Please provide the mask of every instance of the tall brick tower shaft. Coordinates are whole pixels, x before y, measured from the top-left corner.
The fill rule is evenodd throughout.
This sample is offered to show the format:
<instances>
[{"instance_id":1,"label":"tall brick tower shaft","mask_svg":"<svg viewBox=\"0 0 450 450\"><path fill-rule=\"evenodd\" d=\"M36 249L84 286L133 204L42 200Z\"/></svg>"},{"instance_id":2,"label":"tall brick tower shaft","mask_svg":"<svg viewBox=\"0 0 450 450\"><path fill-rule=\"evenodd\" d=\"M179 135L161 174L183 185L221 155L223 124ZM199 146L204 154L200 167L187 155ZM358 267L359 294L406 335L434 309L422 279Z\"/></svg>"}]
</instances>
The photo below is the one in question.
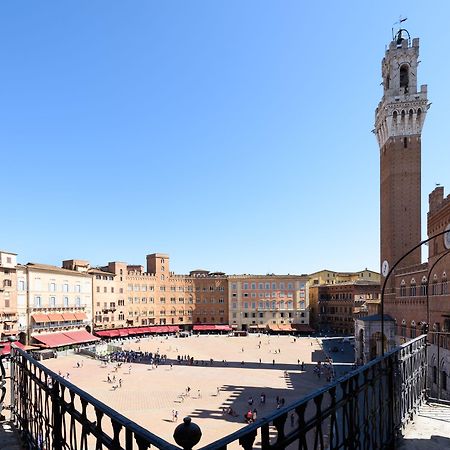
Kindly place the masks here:
<instances>
[{"instance_id":1,"label":"tall brick tower shaft","mask_svg":"<svg viewBox=\"0 0 450 450\"><path fill-rule=\"evenodd\" d=\"M380 193L381 265L386 260L391 268L401 256L421 241L421 134L427 110L427 86L423 85L417 91L417 74L419 50L419 39L410 40L408 31L401 29L390 44L382 61L383 97L376 110L375 129L380 149ZM402 262L400 268L421 263L421 252L420 248ZM388 287L393 287L393 276L389 281Z\"/></svg>"}]
</instances>

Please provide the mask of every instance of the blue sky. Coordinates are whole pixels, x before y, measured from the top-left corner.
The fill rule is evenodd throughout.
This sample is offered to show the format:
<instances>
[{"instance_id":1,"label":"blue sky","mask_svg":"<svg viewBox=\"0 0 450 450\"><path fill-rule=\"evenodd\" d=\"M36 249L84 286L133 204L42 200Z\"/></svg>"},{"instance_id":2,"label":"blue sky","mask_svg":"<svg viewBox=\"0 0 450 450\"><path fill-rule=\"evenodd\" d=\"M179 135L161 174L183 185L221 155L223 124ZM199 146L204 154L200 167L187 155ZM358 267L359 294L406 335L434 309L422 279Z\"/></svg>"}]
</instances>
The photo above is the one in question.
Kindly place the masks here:
<instances>
[{"instance_id":1,"label":"blue sky","mask_svg":"<svg viewBox=\"0 0 450 450\"><path fill-rule=\"evenodd\" d=\"M3 0L0 4L0 136L2 205L0 227L0 248L18 253L20 263L32 261L59 265L62 259L79 258L98 266L114 259L143 265L147 253L162 252L171 254L171 269L180 274L198 268L236 273L309 273L320 269L351 270L379 268L379 149L373 134L374 110L382 95L380 65L393 23L403 14L412 36L421 38L419 84L428 84L431 106L423 132L422 163L422 208L424 236L428 194L438 182L450 193L449 79L450 3L444 1L396 3L391 1L361 2L241 1L115 1L111 0L43 1Z\"/></svg>"}]
</instances>

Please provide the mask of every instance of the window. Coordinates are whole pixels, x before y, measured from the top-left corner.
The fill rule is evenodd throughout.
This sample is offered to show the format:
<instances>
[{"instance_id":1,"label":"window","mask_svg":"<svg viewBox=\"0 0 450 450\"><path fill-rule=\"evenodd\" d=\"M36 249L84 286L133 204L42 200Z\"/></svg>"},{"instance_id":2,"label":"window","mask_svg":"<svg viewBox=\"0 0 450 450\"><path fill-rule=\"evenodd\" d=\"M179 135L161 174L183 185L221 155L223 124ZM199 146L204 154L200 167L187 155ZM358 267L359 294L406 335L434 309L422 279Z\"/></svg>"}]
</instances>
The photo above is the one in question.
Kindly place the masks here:
<instances>
[{"instance_id":1,"label":"window","mask_svg":"<svg viewBox=\"0 0 450 450\"><path fill-rule=\"evenodd\" d=\"M64 297L63 300L63 305L64 307L68 307L69 305L69 299L68 297Z\"/></svg>"},{"instance_id":2,"label":"window","mask_svg":"<svg viewBox=\"0 0 450 450\"><path fill-rule=\"evenodd\" d=\"M50 292L55 292L56 290L56 284L54 283L50 283L50 284L49 288Z\"/></svg>"},{"instance_id":3,"label":"window","mask_svg":"<svg viewBox=\"0 0 450 450\"><path fill-rule=\"evenodd\" d=\"M75 287L75 292L79 293L80 291L81 293L81 288L80 284L77 284Z\"/></svg>"},{"instance_id":4,"label":"window","mask_svg":"<svg viewBox=\"0 0 450 450\"><path fill-rule=\"evenodd\" d=\"M63 286L63 292L69 292L69 285L66 283L64 283Z\"/></svg>"},{"instance_id":5,"label":"window","mask_svg":"<svg viewBox=\"0 0 450 450\"><path fill-rule=\"evenodd\" d=\"M237 284L236 283L232 283L232 290L236 290L237 288Z\"/></svg>"},{"instance_id":6,"label":"window","mask_svg":"<svg viewBox=\"0 0 450 450\"><path fill-rule=\"evenodd\" d=\"M246 290L248 290L248 283L244 283L243 285L243 289Z\"/></svg>"},{"instance_id":7,"label":"window","mask_svg":"<svg viewBox=\"0 0 450 450\"><path fill-rule=\"evenodd\" d=\"M81 305L81 299L80 297L76 297L75 301L75 305L76 307L80 307Z\"/></svg>"},{"instance_id":8,"label":"window","mask_svg":"<svg viewBox=\"0 0 450 450\"><path fill-rule=\"evenodd\" d=\"M3 282L3 286L6 287L11 287L12 285L12 281L7 279L6 278Z\"/></svg>"},{"instance_id":9,"label":"window","mask_svg":"<svg viewBox=\"0 0 450 450\"><path fill-rule=\"evenodd\" d=\"M41 307L41 297L39 296L35 296L34 299L34 306L37 307Z\"/></svg>"},{"instance_id":10,"label":"window","mask_svg":"<svg viewBox=\"0 0 450 450\"><path fill-rule=\"evenodd\" d=\"M272 283L272 290L276 290L277 289L276 284L277 283Z\"/></svg>"},{"instance_id":11,"label":"window","mask_svg":"<svg viewBox=\"0 0 450 450\"><path fill-rule=\"evenodd\" d=\"M19 290L20 291L24 291L25 289L25 281L23 280L19 280L18 286Z\"/></svg>"},{"instance_id":12,"label":"window","mask_svg":"<svg viewBox=\"0 0 450 450\"><path fill-rule=\"evenodd\" d=\"M254 289L252 290L256 289L256 283L251 283L251 289Z\"/></svg>"},{"instance_id":13,"label":"window","mask_svg":"<svg viewBox=\"0 0 450 450\"><path fill-rule=\"evenodd\" d=\"M293 287L292 283L288 283L288 290L292 290L293 288Z\"/></svg>"},{"instance_id":14,"label":"window","mask_svg":"<svg viewBox=\"0 0 450 450\"><path fill-rule=\"evenodd\" d=\"M100 288L98 285L96 288L96 292L100 293L98 292L100 292Z\"/></svg>"},{"instance_id":15,"label":"window","mask_svg":"<svg viewBox=\"0 0 450 450\"><path fill-rule=\"evenodd\" d=\"M400 288L400 295L401 297L405 297L406 295L406 284L404 280L402 280Z\"/></svg>"},{"instance_id":16,"label":"window","mask_svg":"<svg viewBox=\"0 0 450 450\"><path fill-rule=\"evenodd\" d=\"M408 65L405 64L400 67L400 88L403 88L405 94L408 93L409 79L409 69Z\"/></svg>"},{"instance_id":17,"label":"window","mask_svg":"<svg viewBox=\"0 0 450 450\"><path fill-rule=\"evenodd\" d=\"M50 307L55 307L56 305L56 297L52 296L54 297L50 297Z\"/></svg>"}]
</instances>

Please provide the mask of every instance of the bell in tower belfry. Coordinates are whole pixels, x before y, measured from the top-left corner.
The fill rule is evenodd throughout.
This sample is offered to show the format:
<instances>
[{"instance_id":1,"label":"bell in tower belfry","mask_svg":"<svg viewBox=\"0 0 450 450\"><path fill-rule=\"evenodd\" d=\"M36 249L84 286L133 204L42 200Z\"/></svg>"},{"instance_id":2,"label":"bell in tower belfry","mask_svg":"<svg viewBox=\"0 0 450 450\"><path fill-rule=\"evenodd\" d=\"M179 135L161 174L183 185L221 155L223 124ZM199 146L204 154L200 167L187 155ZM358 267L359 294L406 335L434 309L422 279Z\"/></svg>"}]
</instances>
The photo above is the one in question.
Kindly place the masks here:
<instances>
[{"instance_id":1,"label":"bell in tower belfry","mask_svg":"<svg viewBox=\"0 0 450 450\"><path fill-rule=\"evenodd\" d=\"M419 38L411 39L408 30L400 29L391 41L382 61L383 96L376 110L375 119L375 130L380 150L380 200L381 264L386 261L391 268L398 260L421 240L421 136L428 105L426 84L417 89L417 75L419 51ZM401 268L421 263L421 254L419 248L402 261Z\"/></svg>"}]
</instances>

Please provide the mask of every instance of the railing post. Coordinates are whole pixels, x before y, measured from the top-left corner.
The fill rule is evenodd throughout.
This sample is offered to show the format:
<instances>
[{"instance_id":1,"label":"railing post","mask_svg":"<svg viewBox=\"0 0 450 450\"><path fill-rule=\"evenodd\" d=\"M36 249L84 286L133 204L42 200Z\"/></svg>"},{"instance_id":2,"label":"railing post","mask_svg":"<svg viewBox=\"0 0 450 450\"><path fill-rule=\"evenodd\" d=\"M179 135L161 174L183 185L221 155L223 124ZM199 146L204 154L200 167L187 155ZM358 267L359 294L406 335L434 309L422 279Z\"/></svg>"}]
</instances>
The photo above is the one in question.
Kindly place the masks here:
<instances>
[{"instance_id":1,"label":"railing post","mask_svg":"<svg viewBox=\"0 0 450 450\"><path fill-rule=\"evenodd\" d=\"M190 417L185 417L182 424L178 425L175 430L173 436L177 444L181 446L185 450L190 450L200 441L202 434L199 426L192 422Z\"/></svg>"},{"instance_id":2,"label":"railing post","mask_svg":"<svg viewBox=\"0 0 450 450\"><path fill-rule=\"evenodd\" d=\"M59 396L60 394L60 386L59 381L53 380L51 392L52 410L53 434L52 438L53 442L53 449L56 450L62 449L62 422L60 402Z\"/></svg>"}]
</instances>

